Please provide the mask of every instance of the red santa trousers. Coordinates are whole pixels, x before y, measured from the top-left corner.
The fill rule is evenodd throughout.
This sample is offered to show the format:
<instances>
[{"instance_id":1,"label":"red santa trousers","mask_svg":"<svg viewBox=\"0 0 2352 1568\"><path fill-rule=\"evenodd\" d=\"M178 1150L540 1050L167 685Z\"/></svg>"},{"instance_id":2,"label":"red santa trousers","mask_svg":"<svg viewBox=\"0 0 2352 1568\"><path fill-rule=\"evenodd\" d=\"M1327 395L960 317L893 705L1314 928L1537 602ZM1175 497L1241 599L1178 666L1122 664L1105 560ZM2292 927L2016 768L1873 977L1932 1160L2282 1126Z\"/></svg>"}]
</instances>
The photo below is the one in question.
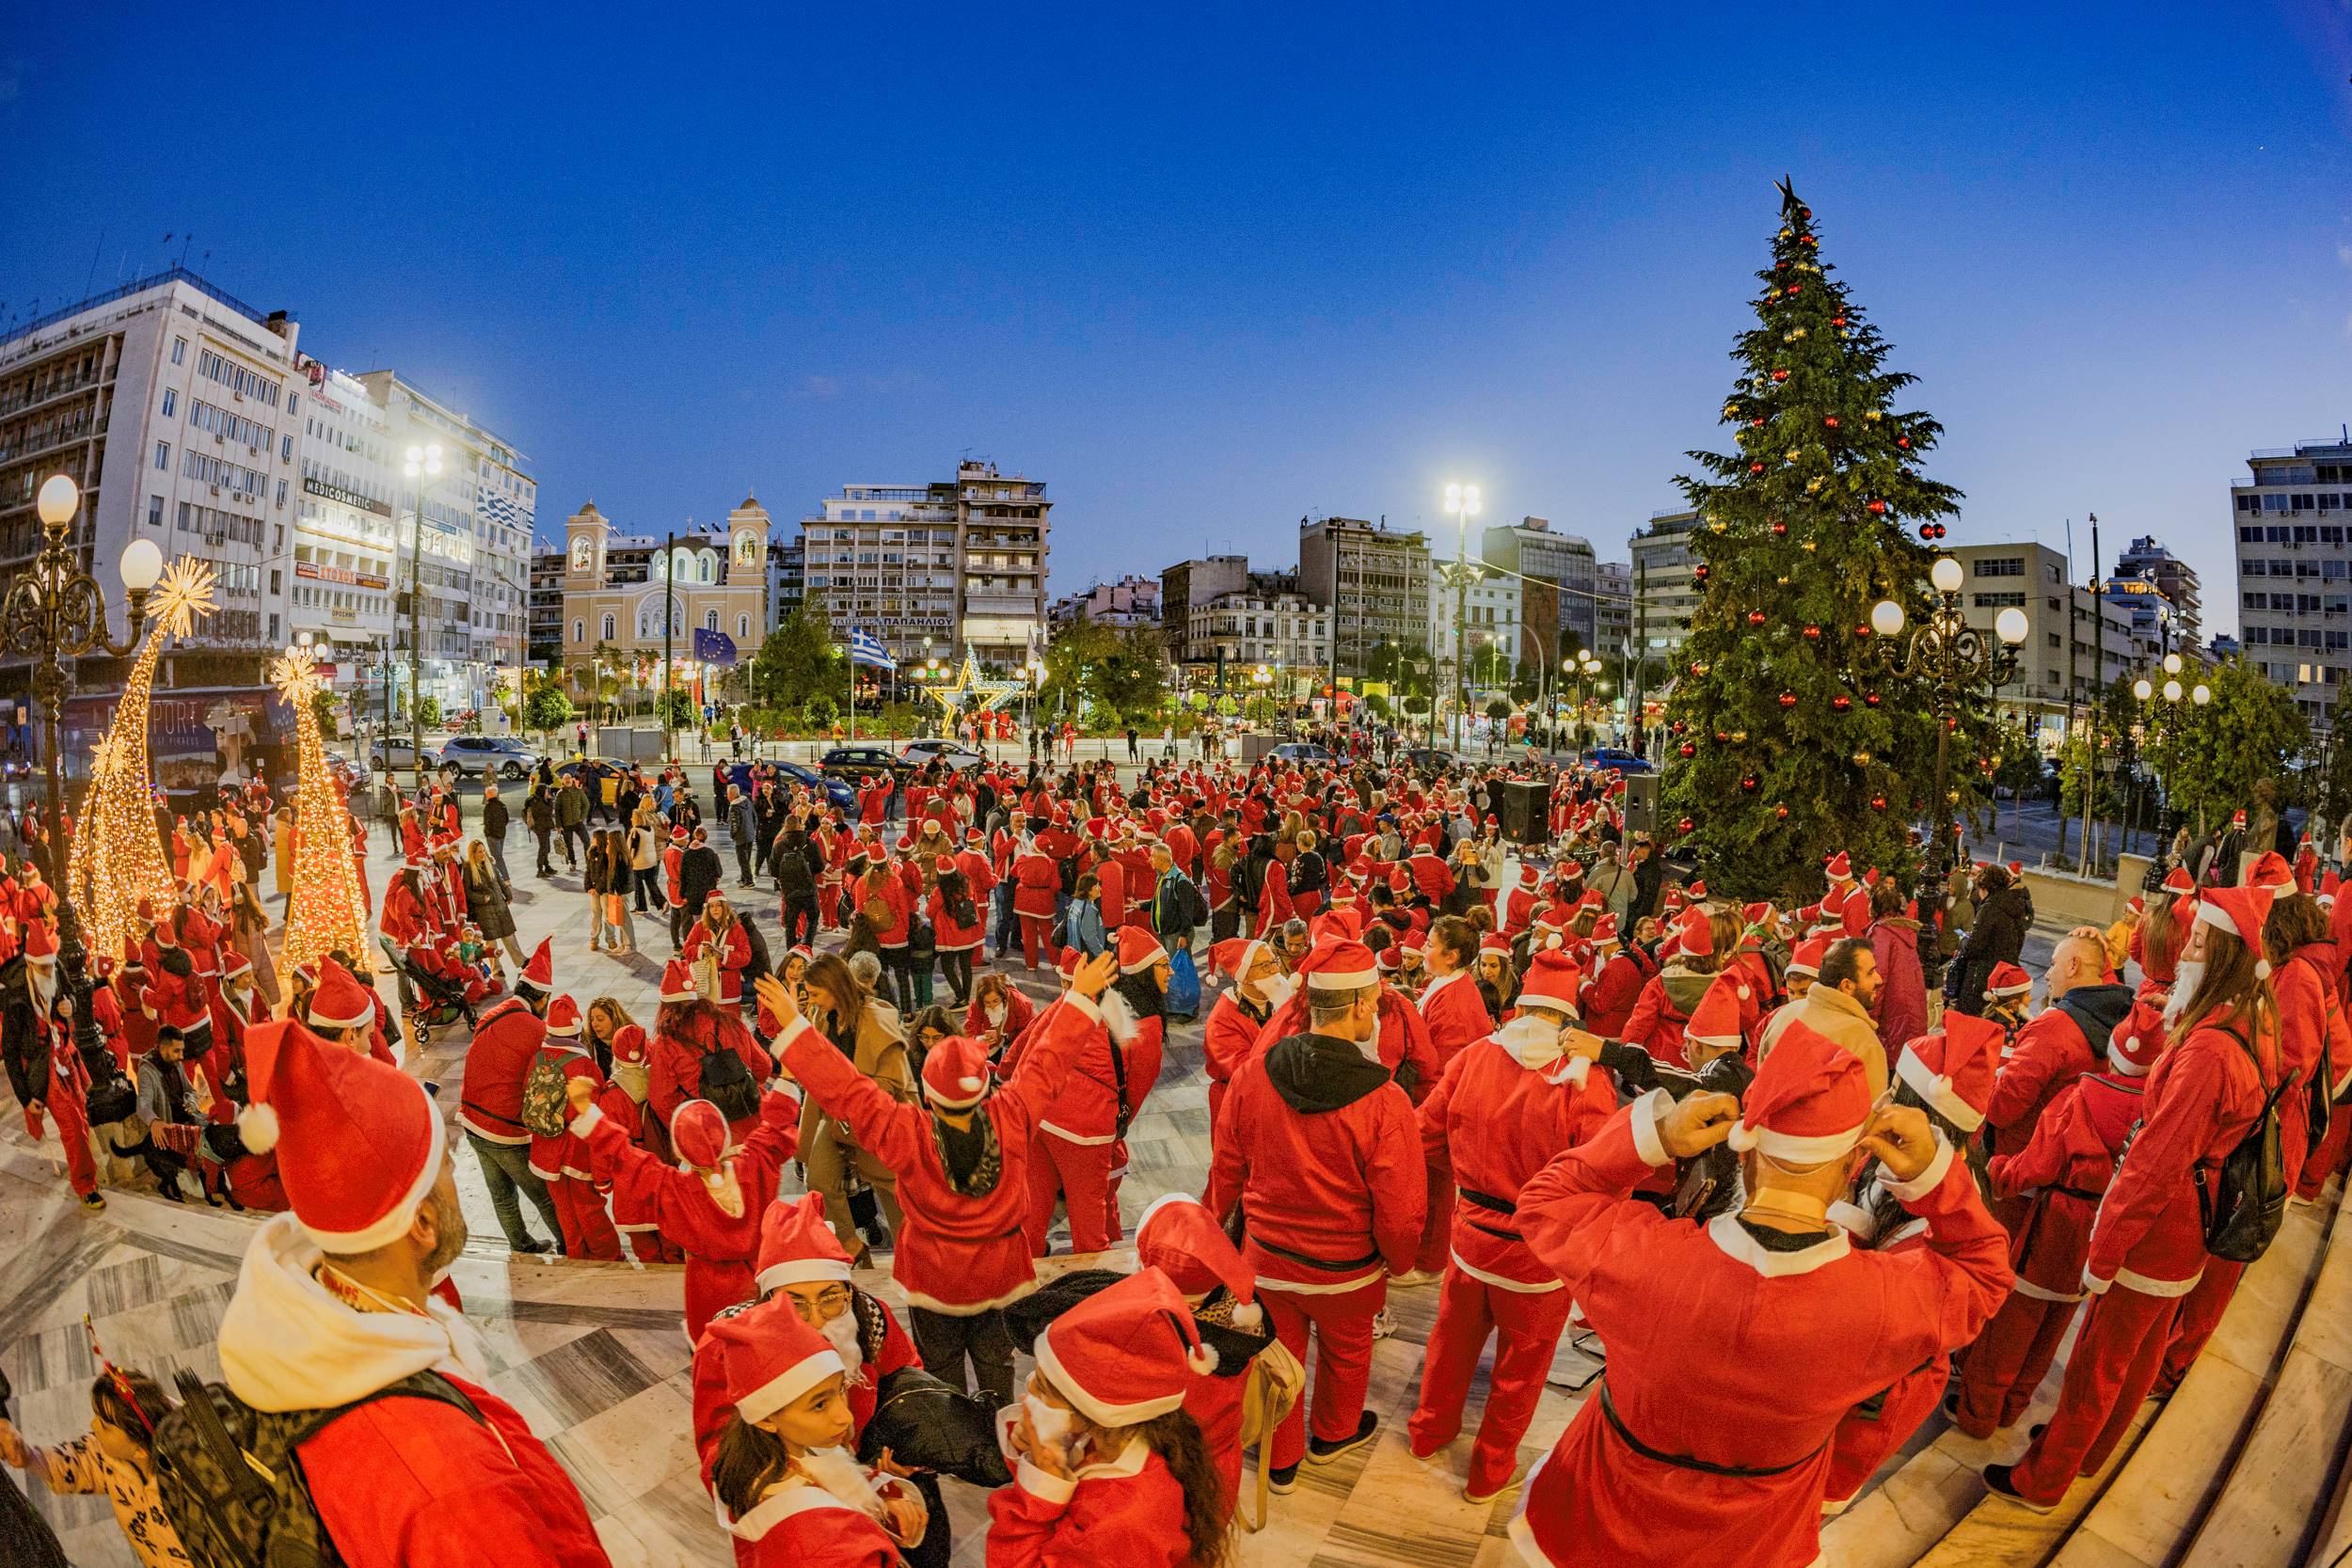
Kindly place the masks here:
<instances>
[{"instance_id":1,"label":"red santa trousers","mask_svg":"<svg viewBox=\"0 0 2352 1568\"><path fill-rule=\"evenodd\" d=\"M45 1102L63 1148L70 1183L77 1196L87 1196L96 1190L97 1178L84 1098L79 1088L65 1090L59 1076L53 1073L51 1098Z\"/></svg>"},{"instance_id":2,"label":"red santa trousers","mask_svg":"<svg viewBox=\"0 0 2352 1568\"><path fill-rule=\"evenodd\" d=\"M2183 1297L2150 1296L2118 1284L2090 1302L2065 1372L2058 1403L2046 1427L2013 1468L2012 1481L2020 1495L2038 1503L2056 1504L2079 1475L2096 1473L2106 1463L2156 1381Z\"/></svg>"},{"instance_id":3,"label":"red santa trousers","mask_svg":"<svg viewBox=\"0 0 2352 1568\"><path fill-rule=\"evenodd\" d=\"M1025 914L1019 916L1022 942L1025 964L1031 971L1039 968L1041 957L1051 950L1049 940L1053 922L1051 916Z\"/></svg>"},{"instance_id":4,"label":"red santa trousers","mask_svg":"<svg viewBox=\"0 0 2352 1568\"><path fill-rule=\"evenodd\" d=\"M753 1300L757 1289L751 1264L738 1260L716 1261L689 1256L684 1272L684 1311L688 1341L698 1342L709 1320L724 1308Z\"/></svg>"},{"instance_id":5,"label":"red santa trousers","mask_svg":"<svg viewBox=\"0 0 2352 1568\"><path fill-rule=\"evenodd\" d=\"M1968 1435L1981 1439L2015 1423L2024 1414L2049 1368L2074 1317L2078 1303L2047 1301L2014 1291L1970 1348L1962 1366L1955 1423Z\"/></svg>"},{"instance_id":6,"label":"red santa trousers","mask_svg":"<svg viewBox=\"0 0 2352 1568\"><path fill-rule=\"evenodd\" d=\"M618 1237L593 1181L564 1175L548 1183L558 1219L564 1257L616 1261L621 1256Z\"/></svg>"},{"instance_id":7,"label":"red santa trousers","mask_svg":"<svg viewBox=\"0 0 2352 1568\"><path fill-rule=\"evenodd\" d=\"M1479 1280L1450 1261L1446 1266L1437 1317L1427 1346L1420 1397L1406 1427L1413 1452L1425 1457L1458 1434L1471 1381L1489 1335L1500 1331L1488 1392L1471 1455L1468 1491L1480 1497L1502 1489L1516 1467L1518 1445L1531 1424L1571 1308L1570 1293L1564 1288L1539 1292L1514 1291Z\"/></svg>"},{"instance_id":8,"label":"red santa trousers","mask_svg":"<svg viewBox=\"0 0 2352 1568\"><path fill-rule=\"evenodd\" d=\"M1416 1271L1438 1273L1451 1268L1451 1241L1455 1204L1455 1189L1450 1174L1434 1165L1427 1166L1427 1192L1424 1228L1415 1259Z\"/></svg>"},{"instance_id":9,"label":"red santa trousers","mask_svg":"<svg viewBox=\"0 0 2352 1568\"><path fill-rule=\"evenodd\" d=\"M1029 1159L1029 1208L1025 1228L1033 1257L1046 1256L1057 1195L1062 1198L1070 1218L1073 1252L1100 1252L1111 1244L1107 1222L1113 1146L1078 1144L1044 1132L1031 1141Z\"/></svg>"},{"instance_id":10,"label":"red santa trousers","mask_svg":"<svg viewBox=\"0 0 2352 1568\"><path fill-rule=\"evenodd\" d=\"M1859 1407L1842 1419L1833 1438L1833 1454L1824 1490L1825 1509L1843 1510L1886 1460L1919 1429L1942 1399L1950 1378L1949 1358L1939 1355L1922 1368L1895 1382L1879 1400L1875 1413L1867 1416Z\"/></svg>"},{"instance_id":11,"label":"red santa trousers","mask_svg":"<svg viewBox=\"0 0 2352 1568\"><path fill-rule=\"evenodd\" d=\"M2296 1188L2296 1196L2308 1200L2317 1198L2329 1177L2345 1170L2347 1151L2352 1151L2352 1104L2334 1106L2328 1133L2309 1153L2302 1167Z\"/></svg>"},{"instance_id":12,"label":"red santa trousers","mask_svg":"<svg viewBox=\"0 0 2352 1568\"><path fill-rule=\"evenodd\" d=\"M646 1227L640 1228L621 1228L619 1232L627 1237L630 1253L636 1261L648 1264L679 1264L685 1260L685 1255L675 1244L660 1235L657 1228Z\"/></svg>"},{"instance_id":13,"label":"red santa trousers","mask_svg":"<svg viewBox=\"0 0 2352 1568\"><path fill-rule=\"evenodd\" d=\"M1296 1465L1304 1456L1310 1402L1313 1435L1329 1442L1354 1436L1359 1426L1368 1392L1375 1319L1385 1302L1387 1282L1384 1275L1350 1291L1318 1294L1283 1291L1277 1282L1260 1279L1258 1299L1270 1317L1279 1341L1311 1370L1311 1395L1290 1412L1274 1435L1271 1465L1278 1469ZM1308 1359L1308 1338L1311 1325L1315 1338L1314 1360Z\"/></svg>"},{"instance_id":14,"label":"red santa trousers","mask_svg":"<svg viewBox=\"0 0 2352 1568\"><path fill-rule=\"evenodd\" d=\"M2168 1396L2176 1388L2213 1335L2244 1274L2245 1263L2208 1258L2196 1289L2183 1299L2155 1386L2157 1393Z\"/></svg>"}]
</instances>

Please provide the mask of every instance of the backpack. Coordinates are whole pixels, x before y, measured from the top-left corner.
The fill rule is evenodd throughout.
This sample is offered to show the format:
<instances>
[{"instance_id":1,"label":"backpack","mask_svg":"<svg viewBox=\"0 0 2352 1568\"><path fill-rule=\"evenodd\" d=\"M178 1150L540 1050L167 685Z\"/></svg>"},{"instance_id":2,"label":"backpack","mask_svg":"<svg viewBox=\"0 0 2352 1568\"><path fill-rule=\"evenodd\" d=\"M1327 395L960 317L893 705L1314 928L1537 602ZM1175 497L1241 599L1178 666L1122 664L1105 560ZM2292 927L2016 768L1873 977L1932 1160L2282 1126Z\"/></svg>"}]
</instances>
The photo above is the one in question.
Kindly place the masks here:
<instances>
[{"instance_id":1,"label":"backpack","mask_svg":"<svg viewBox=\"0 0 2352 1568\"><path fill-rule=\"evenodd\" d=\"M1235 1513L1247 1530L1253 1533L1264 1528L1268 1509L1270 1436L1299 1402L1305 1384L1305 1370L1295 1354L1277 1338L1259 1352L1246 1376L1241 1411L1241 1448L1259 1445L1256 1489L1256 1518L1253 1522L1236 1497Z\"/></svg>"},{"instance_id":2,"label":"backpack","mask_svg":"<svg viewBox=\"0 0 2352 1568\"><path fill-rule=\"evenodd\" d=\"M950 917L959 927L970 928L978 923L978 911L975 901L968 894L949 899L947 907Z\"/></svg>"},{"instance_id":3,"label":"backpack","mask_svg":"<svg viewBox=\"0 0 2352 1568\"><path fill-rule=\"evenodd\" d=\"M2213 1258L2250 1263L2262 1256L2280 1227L2289 1192L2289 1178L2283 1167L2278 1105L2288 1083L2282 1071L2280 1085L2267 1092L2257 1119L2210 1179L2204 1166L2196 1167L2196 1182L2206 1249ZM2262 1069L2249 1037L2230 1030L2254 1063L2260 1082Z\"/></svg>"},{"instance_id":4,"label":"backpack","mask_svg":"<svg viewBox=\"0 0 2352 1568\"><path fill-rule=\"evenodd\" d=\"M549 1053L544 1052L536 1053L524 1081L520 1115L521 1122L535 1135L551 1138L563 1135L568 1128L569 1109L566 1088L567 1075Z\"/></svg>"},{"instance_id":5,"label":"backpack","mask_svg":"<svg viewBox=\"0 0 2352 1568\"><path fill-rule=\"evenodd\" d=\"M701 1053L696 1083L696 1096L713 1104L729 1122L747 1119L759 1114L760 1091L740 1056L723 1042Z\"/></svg>"},{"instance_id":6,"label":"backpack","mask_svg":"<svg viewBox=\"0 0 2352 1568\"><path fill-rule=\"evenodd\" d=\"M196 1568L335 1568L345 1560L326 1530L300 1466L300 1445L358 1406L389 1397L415 1397L449 1404L486 1426L479 1408L449 1380L430 1370L412 1374L349 1403L326 1409L262 1413L245 1403L220 1384L207 1384L185 1369L175 1374L182 1403L156 1425L151 1455L161 1503Z\"/></svg>"}]
</instances>

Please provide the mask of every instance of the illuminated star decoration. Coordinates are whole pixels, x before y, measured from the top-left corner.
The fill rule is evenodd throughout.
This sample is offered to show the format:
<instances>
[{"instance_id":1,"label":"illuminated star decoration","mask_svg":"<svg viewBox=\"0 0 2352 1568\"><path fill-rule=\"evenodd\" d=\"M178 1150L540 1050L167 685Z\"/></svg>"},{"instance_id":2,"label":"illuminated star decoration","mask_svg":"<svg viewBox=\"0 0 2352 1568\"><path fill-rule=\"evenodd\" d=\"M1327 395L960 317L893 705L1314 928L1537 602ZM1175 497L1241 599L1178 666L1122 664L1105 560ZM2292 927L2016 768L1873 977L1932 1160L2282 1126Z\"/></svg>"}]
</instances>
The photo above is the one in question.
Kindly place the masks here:
<instances>
[{"instance_id":1,"label":"illuminated star decoration","mask_svg":"<svg viewBox=\"0 0 2352 1568\"><path fill-rule=\"evenodd\" d=\"M186 636L201 618L215 612L213 567L191 557L174 560L147 601L149 634L134 664L110 727L93 749L91 778L82 799L69 861L69 894L82 913L92 954L120 955L126 939L137 937L135 911L141 899L152 899L159 913L167 909L176 892L156 820L149 743L150 704L153 678L166 638Z\"/></svg>"},{"instance_id":2,"label":"illuminated star decoration","mask_svg":"<svg viewBox=\"0 0 2352 1568\"><path fill-rule=\"evenodd\" d=\"M312 654L291 646L272 663L268 677L294 712L297 735L298 789L292 844L291 894L280 962L288 970L339 950L357 961L365 950L368 909L352 851L348 812L340 784L326 764L323 736L313 699L321 689Z\"/></svg>"},{"instance_id":3,"label":"illuminated star decoration","mask_svg":"<svg viewBox=\"0 0 2352 1568\"><path fill-rule=\"evenodd\" d=\"M978 698L977 711L993 711L1009 699L1022 694L1029 689L1025 681L995 679L982 676L972 646L968 642L964 657L950 678L937 684L923 685L918 689L941 703L950 716L960 712L967 696Z\"/></svg>"}]
</instances>

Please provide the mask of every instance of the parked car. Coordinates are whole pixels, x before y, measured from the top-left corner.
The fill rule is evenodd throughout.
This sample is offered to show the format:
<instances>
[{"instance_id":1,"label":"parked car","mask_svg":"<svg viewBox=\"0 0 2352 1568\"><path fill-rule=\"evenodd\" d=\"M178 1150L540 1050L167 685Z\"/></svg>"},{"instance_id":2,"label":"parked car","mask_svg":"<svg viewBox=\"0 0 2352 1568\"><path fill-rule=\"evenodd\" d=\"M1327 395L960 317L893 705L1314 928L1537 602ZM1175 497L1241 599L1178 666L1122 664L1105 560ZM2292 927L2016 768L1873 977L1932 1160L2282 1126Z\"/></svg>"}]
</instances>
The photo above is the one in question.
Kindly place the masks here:
<instances>
[{"instance_id":1,"label":"parked car","mask_svg":"<svg viewBox=\"0 0 2352 1568\"><path fill-rule=\"evenodd\" d=\"M1328 765L1336 760L1333 753L1322 745L1304 742L1289 742L1275 747L1269 754L1272 759L1300 765Z\"/></svg>"},{"instance_id":2,"label":"parked car","mask_svg":"<svg viewBox=\"0 0 2352 1568\"><path fill-rule=\"evenodd\" d=\"M901 760L911 768L918 770L934 760L944 761L951 770L960 771L985 766L987 758L980 752L957 741L941 738L915 740L908 743L901 752Z\"/></svg>"},{"instance_id":3,"label":"parked car","mask_svg":"<svg viewBox=\"0 0 2352 1568\"><path fill-rule=\"evenodd\" d=\"M907 764L883 747L860 745L834 747L826 752L819 763L820 769L827 775L856 782L876 778L900 778L911 770Z\"/></svg>"},{"instance_id":4,"label":"parked car","mask_svg":"<svg viewBox=\"0 0 2352 1568\"><path fill-rule=\"evenodd\" d=\"M1647 774L1655 770L1651 763L1629 751L1620 748L1602 747L1587 750L1582 759L1585 767L1609 769L1624 774Z\"/></svg>"},{"instance_id":5,"label":"parked car","mask_svg":"<svg viewBox=\"0 0 2352 1568\"><path fill-rule=\"evenodd\" d=\"M539 756L514 738L461 735L451 738L438 750L438 763L445 768L454 769L461 777L485 777L493 771L505 780L520 780L538 767Z\"/></svg>"},{"instance_id":6,"label":"parked car","mask_svg":"<svg viewBox=\"0 0 2352 1568\"><path fill-rule=\"evenodd\" d=\"M844 779L826 775L796 763L779 762L772 765L780 777L816 791L832 806L846 811L853 811L857 803L856 790Z\"/></svg>"},{"instance_id":7,"label":"parked car","mask_svg":"<svg viewBox=\"0 0 2352 1568\"><path fill-rule=\"evenodd\" d=\"M411 736L402 735L374 741L369 754L372 767L378 770L390 768L407 771L415 767L416 752Z\"/></svg>"},{"instance_id":8,"label":"parked car","mask_svg":"<svg viewBox=\"0 0 2352 1568\"><path fill-rule=\"evenodd\" d=\"M1450 752L1430 748L1413 748L1401 752L1401 758L1406 768L1424 776L1435 776L1445 772L1455 766L1456 758Z\"/></svg>"}]
</instances>

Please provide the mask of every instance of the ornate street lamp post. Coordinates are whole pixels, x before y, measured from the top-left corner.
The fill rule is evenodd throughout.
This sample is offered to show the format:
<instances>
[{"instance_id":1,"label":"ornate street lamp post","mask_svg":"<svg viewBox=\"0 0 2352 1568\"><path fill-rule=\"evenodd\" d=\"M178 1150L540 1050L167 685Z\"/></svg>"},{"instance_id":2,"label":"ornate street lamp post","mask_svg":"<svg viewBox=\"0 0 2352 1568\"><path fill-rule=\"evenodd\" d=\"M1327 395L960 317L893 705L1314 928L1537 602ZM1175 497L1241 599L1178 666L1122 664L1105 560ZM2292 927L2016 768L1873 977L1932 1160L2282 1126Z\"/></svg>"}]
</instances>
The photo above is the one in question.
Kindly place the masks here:
<instances>
[{"instance_id":1,"label":"ornate street lamp post","mask_svg":"<svg viewBox=\"0 0 2352 1568\"><path fill-rule=\"evenodd\" d=\"M2176 763L2178 708L2185 695L2199 707L2211 702L2211 688L2201 679L2185 693L2180 677L2185 664L2179 653L2166 653L2161 665L2165 677L2159 689L2146 675L2136 679L2131 689L2135 699L2150 707L2153 736L2165 762L2164 772L2169 776ZM2158 879L2169 869L2174 811L2169 779L2160 776L2160 799L2153 876Z\"/></svg>"},{"instance_id":2,"label":"ornate street lamp post","mask_svg":"<svg viewBox=\"0 0 2352 1568\"><path fill-rule=\"evenodd\" d=\"M102 1043L87 1000L87 959L79 917L72 902L65 867L60 753L60 711L69 682L64 661L96 652L119 658L137 647L144 630L146 594L162 576L164 562L159 546L146 538L135 541L124 550L119 570L128 593L128 637L119 644L106 634L107 605L100 584L82 565L68 532L79 507L79 489L71 477L55 474L41 484L36 504L44 531L44 544L29 567L18 576L0 603L0 626L7 651L31 659L31 689L43 720L49 864L42 871L57 896L61 970L75 1000L75 1043L87 1053Z\"/></svg>"}]
</instances>

